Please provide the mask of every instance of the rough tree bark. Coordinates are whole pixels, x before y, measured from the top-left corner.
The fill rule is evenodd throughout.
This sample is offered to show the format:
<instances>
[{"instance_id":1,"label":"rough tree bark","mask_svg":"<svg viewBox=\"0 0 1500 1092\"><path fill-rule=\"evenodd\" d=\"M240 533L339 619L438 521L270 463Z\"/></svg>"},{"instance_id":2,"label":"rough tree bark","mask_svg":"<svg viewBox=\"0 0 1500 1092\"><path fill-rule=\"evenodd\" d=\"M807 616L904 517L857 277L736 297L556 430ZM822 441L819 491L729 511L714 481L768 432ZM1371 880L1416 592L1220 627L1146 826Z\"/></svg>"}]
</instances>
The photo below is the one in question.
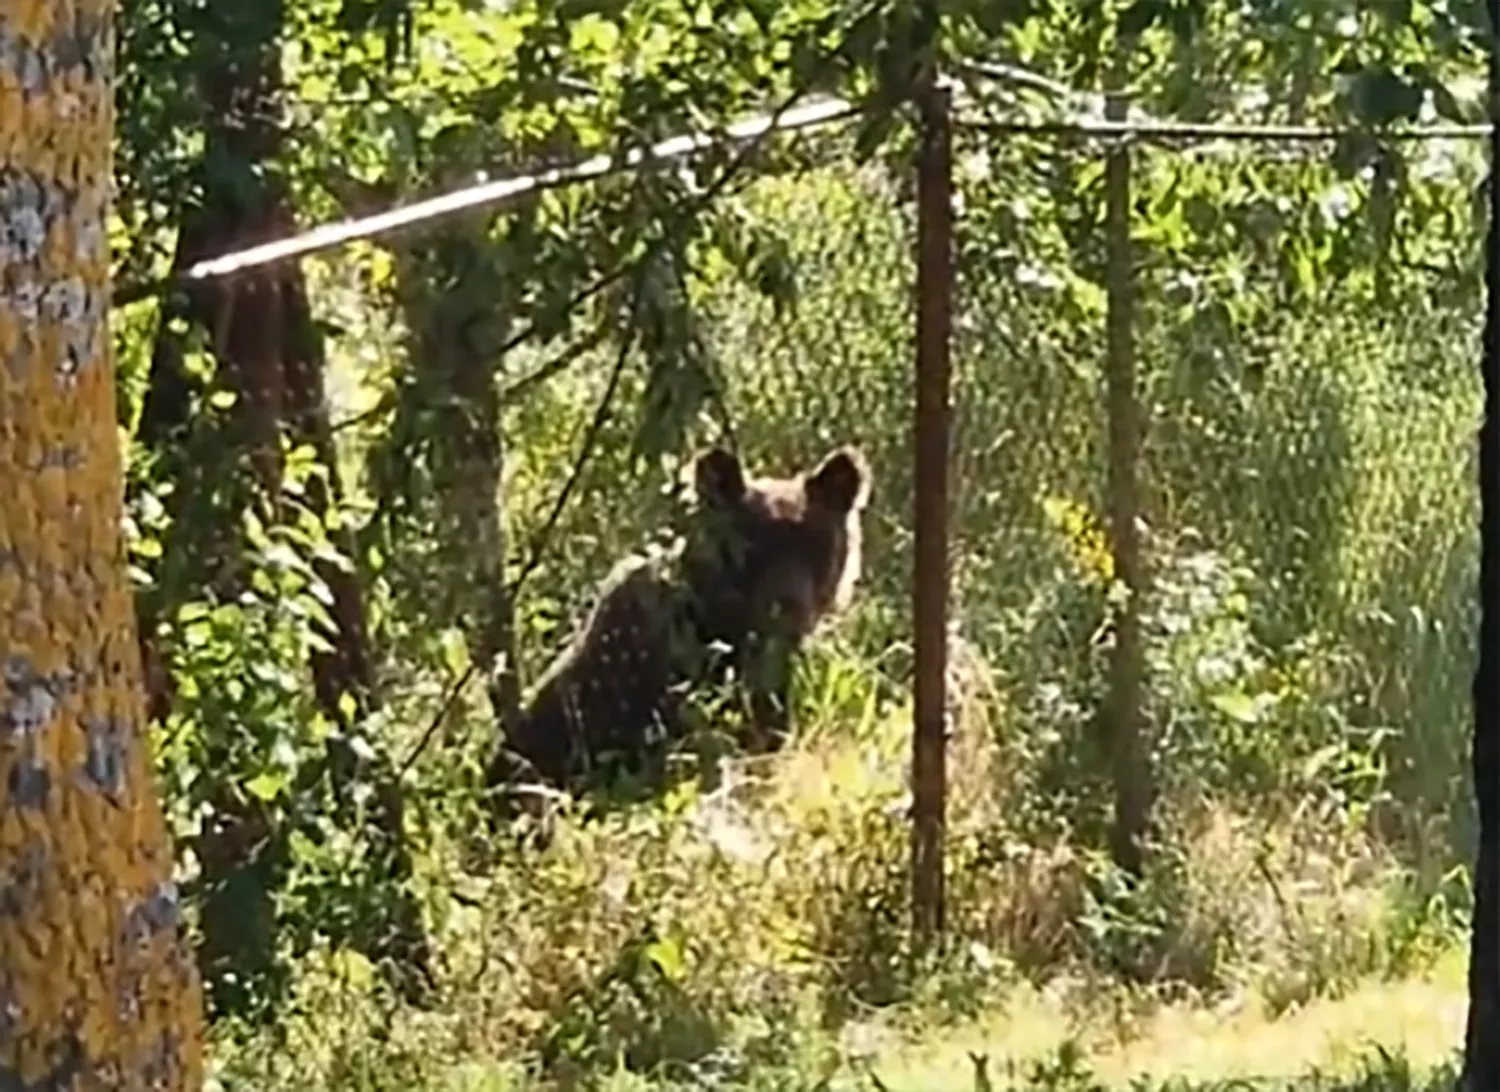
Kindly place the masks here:
<instances>
[{"instance_id":1,"label":"rough tree bark","mask_svg":"<svg viewBox=\"0 0 1500 1092\"><path fill-rule=\"evenodd\" d=\"M105 217L110 192L114 5L110 0L0 0L0 214L6 226L0 270L0 474L8 493L0 511L0 810L0 1013L0 1088L199 1089L203 1080L201 999L193 962L180 930L169 843L145 734L141 671L121 540L122 463L115 424L116 400L107 329L109 280Z\"/></svg>"},{"instance_id":2,"label":"rough tree bark","mask_svg":"<svg viewBox=\"0 0 1500 1092\"><path fill-rule=\"evenodd\" d=\"M1472 769L1478 813L1479 837L1473 880L1474 901L1469 976L1469 1001L1462 1086L1473 1092L1500 1089L1500 558L1496 558L1496 520L1500 515L1500 389L1500 299L1496 293L1500 272L1500 189L1493 172L1500 159L1500 138L1491 133L1490 217L1487 236L1487 303L1483 348L1485 411L1479 437L1479 469L1481 504L1480 621L1479 659L1474 682L1474 722ZM1500 59L1492 42L1490 69L1491 118L1500 99ZM1489 2L1492 31L1500 27L1500 3Z\"/></svg>"}]
</instances>

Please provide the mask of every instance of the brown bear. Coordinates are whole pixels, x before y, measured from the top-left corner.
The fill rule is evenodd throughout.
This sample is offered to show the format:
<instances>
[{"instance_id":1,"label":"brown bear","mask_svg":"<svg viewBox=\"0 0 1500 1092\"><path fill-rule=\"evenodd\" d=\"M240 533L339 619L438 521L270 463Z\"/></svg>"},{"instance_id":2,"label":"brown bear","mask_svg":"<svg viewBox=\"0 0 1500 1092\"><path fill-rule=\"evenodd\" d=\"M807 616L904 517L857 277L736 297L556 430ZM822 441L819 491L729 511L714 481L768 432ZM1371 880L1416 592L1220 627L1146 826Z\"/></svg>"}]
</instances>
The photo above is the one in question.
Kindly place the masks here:
<instances>
[{"instance_id":1,"label":"brown bear","mask_svg":"<svg viewBox=\"0 0 1500 1092\"><path fill-rule=\"evenodd\" d=\"M581 630L544 675L526 711L494 755L485 778L491 791L518 780L540 781L560 790L593 780L611 760L637 776L649 772L686 733L682 704L688 690L723 681L732 669L748 705L751 749L763 751L779 747L786 736L793 657L821 620L847 605L861 566L861 514L871 490L867 463L859 450L847 446L831 452L813 470L790 477L749 478L737 456L719 448L699 455L693 462L694 503L678 547L649 559L627 558L608 575Z\"/></svg>"}]
</instances>

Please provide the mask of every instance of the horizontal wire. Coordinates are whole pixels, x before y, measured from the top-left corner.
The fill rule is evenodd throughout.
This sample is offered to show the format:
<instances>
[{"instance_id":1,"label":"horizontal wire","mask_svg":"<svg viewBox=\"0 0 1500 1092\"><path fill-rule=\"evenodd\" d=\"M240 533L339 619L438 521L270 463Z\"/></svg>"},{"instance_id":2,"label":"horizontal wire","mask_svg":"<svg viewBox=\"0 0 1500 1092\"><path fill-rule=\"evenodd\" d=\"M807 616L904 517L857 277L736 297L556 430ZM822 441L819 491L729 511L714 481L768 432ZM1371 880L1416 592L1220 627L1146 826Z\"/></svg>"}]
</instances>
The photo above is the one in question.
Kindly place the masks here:
<instances>
[{"instance_id":1,"label":"horizontal wire","mask_svg":"<svg viewBox=\"0 0 1500 1092\"><path fill-rule=\"evenodd\" d=\"M1409 142L1489 138L1495 127L1489 124L1469 125L1454 124L1389 128L1345 126L1281 125L1149 121L1111 121L1100 118L1051 121L959 118L954 123L971 130L1009 134L1033 134L1069 137L1111 136L1142 139L1170 139L1206 142L1220 140L1283 142L1313 142L1362 137L1377 141L1396 141Z\"/></svg>"},{"instance_id":2,"label":"horizontal wire","mask_svg":"<svg viewBox=\"0 0 1500 1092\"><path fill-rule=\"evenodd\" d=\"M632 148L622 154L604 154L556 168L482 182L382 212L338 221L290 236L199 261L177 274L115 292L114 306L123 306L157 296L176 283L210 280L245 270L316 253L464 211L497 205L528 193L629 172L645 164L673 161L704 150L747 142L773 131L790 132L824 125L853 116L858 108L842 98L824 97L777 113L764 113L727 125L721 138L703 132L678 135L644 148Z\"/></svg>"},{"instance_id":3,"label":"horizontal wire","mask_svg":"<svg viewBox=\"0 0 1500 1092\"><path fill-rule=\"evenodd\" d=\"M770 131L790 132L827 125L856 116L861 109L849 100L828 95L778 113L762 113L727 125L721 136L700 131L671 137L645 148L632 148L621 154L603 154L562 166L478 183L378 213L333 222L297 234L196 262L185 270L151 281L122 287L113 293L113 304L118 308L161 295L174 285L220 278L234 273L324 251L453 214L498 205L522 195L629 172L649 163L671 162L694 153L756 139ZM1494 125L1436 125L1378 129L1369 127L1182 122L1165 121L1146 115L1140 120L1113 121L1084 115L1052 120L953 119L963 129L1009 135L1034 135L1064 138L1115 137L1124 139L1209 142L1213 141L1314 142L1360 137L1378 141L1472 140L1491 135ZM964 60L956 65L959 72L987 81L1028 85L1074 101L1089 102L1096 98L1024 68ZM961 92L950 77L942 82Z\"/></svg>"}]
</instances>

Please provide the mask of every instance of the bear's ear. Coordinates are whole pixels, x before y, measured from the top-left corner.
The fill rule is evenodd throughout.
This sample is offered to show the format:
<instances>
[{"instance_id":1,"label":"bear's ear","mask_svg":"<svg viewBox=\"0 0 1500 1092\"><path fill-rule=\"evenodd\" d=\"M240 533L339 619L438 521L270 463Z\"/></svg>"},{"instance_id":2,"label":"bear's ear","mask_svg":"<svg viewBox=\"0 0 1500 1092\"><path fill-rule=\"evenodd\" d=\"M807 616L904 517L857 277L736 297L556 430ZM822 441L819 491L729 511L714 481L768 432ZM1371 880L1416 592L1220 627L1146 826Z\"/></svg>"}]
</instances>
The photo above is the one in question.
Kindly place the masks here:
<instances>
[{"instance_id":1,"label":"bear's ear","mask_svg":"<svg viewBox=\"0 0 1500 1092\"><path fill-rule=\"evenodd\" d=\"M698 456L694 463L694 488L700 501L707 504L724 505L736 503L742 499L746 491L746 481L742 466L736 455L721 448L714 448Z\"/></svg>"},{"instance_id":2,"label":"bear's ear","mask_svg":"<svg viewBox=\"0 0 1500 1092\"><path fill-rule=\"evenodd\" d=\"M867 503L870 486L870 474L867 461L859 450L850 446L844 446L827 455L805 481L809 501L818 506L845 514L863 507Z\"/></svg>"}]
</instances>

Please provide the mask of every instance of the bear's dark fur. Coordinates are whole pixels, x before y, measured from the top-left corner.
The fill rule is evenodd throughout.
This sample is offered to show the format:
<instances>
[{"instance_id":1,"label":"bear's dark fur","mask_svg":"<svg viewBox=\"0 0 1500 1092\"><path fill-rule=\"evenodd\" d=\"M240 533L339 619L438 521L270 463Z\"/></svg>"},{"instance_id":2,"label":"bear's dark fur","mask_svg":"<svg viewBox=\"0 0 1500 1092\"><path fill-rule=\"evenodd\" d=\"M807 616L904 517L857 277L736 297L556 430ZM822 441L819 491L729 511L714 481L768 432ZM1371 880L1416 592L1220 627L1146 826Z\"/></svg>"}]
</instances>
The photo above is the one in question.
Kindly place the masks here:
<instances>
[{"instance_id":1,"label":"bear's dark fur","mask_svg":"<svg viewBox=\"0 0 1500 1092\"><path fill-rule=\"evenodd\" d=\"M813 470L790 477L748 478L737 456L716 448L697 457L692 468L696 498L682 542L674 552L651 559L629 558L611 571L579 633L543 677L527 709L490 764L486 779L491 790L518 780L539 780L557 788L575 788L609 758L638 775L685 736L681 703L686 690L720 681L732 668L748 700L753 750L772 750L785 739L792 657L822 619L846 605L861 565L861 515L870 491L868 466L860 452L847 446L830 453Z\"/></svg>"}]
</instances>

